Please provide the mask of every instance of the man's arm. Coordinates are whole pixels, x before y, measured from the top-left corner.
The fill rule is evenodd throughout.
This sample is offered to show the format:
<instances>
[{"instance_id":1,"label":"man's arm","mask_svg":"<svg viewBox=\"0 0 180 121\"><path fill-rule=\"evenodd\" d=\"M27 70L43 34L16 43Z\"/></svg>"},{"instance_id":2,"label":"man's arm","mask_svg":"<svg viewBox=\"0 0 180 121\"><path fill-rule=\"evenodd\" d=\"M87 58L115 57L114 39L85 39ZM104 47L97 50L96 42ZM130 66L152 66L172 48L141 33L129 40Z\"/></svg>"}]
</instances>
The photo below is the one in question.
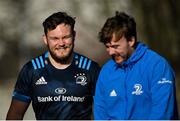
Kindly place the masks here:
<instances>
[{"instance_id":1,"label":"man's arm","mask_svg":"<svg viewBox=\"0 0 180 121\"><path fill-rule=\"evenodd\" d=\"M159 120L157 119L166 120L173 120L178 119L177 111L176 96L175 80L175 76L173 71L169 64L165 61L166 62L162 61L155 65L152 76L152 83L151 87L152 99L152 108L149 119L154 119Z\"/></svg>"},{"instance_id":2,"label":"man's arm","mask_svg":"<svg viewBox=\"0 0 180 121\"><path fill-rule=\"evenodd\" d=\"M30 103L26 103L15 99L12 99L12 101L6 117L6 120L22 120L27 109Z\"/></svg>"},{"instance_id":3,"label":"man's arm","mask_svg":"<svg viewBox=\"0 0 180 121\"><path fill-rule=\"evenodd\" d=\"M104 94L105 94L103 84L100 82L103 80L105 80L104 77L105 74L101 72L98 79L96 86L95 94L94 99L94 119L97 120L108 120L109 118L107 113L105 112L107 112L105 103L105 99Z\"/></svg>"}]
</instances>

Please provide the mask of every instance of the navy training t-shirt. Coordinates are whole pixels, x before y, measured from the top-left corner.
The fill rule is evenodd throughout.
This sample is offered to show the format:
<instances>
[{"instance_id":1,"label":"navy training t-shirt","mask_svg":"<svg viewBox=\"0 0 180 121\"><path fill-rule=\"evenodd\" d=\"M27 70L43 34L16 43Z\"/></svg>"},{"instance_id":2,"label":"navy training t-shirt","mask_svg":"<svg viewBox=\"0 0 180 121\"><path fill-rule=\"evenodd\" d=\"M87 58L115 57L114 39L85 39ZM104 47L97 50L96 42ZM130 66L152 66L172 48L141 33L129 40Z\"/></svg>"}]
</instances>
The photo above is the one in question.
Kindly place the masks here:
<instances>
[{"instance_id":1,"label":"navy training t-shirt","mask_svg":"<svg viewBox=\"0 0 180 121\"><path fill-rule=\"evenodd\" d=\"M36 119L49 119L54 120L52 119L67 120L71 119L78 120L91 120L93 98L95 91L95 86L98 76L100 69L97 63L82 55L74 53L74 57L72 62L70 66L65 69L58 69L52 66L48 58L48 52L45 53L31 60L31 61L24 65L18 77L13 94L13 98L28 103L32 102L33 109L35 113Z\"/></svg>"}]
</instances>

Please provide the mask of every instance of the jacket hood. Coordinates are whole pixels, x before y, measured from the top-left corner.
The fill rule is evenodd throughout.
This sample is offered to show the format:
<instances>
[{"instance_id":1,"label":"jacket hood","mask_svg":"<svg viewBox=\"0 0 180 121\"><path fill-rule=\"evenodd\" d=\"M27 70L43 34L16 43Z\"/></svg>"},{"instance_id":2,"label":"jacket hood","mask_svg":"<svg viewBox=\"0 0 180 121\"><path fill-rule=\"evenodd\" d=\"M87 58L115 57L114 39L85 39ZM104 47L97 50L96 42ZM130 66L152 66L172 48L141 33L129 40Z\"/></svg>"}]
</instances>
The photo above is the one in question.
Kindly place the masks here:
<instances>
[{"instance_id":1,"label":"jacket hood","mask_svg":"<svg viewBox=\"0 0 180 121\"><path fill-rule=\"evenodd\" d=\"M131 66L135 63L140 59L142 58L142 57L145 53L148 48L144 43L140 42L139 43L138 41L137 46L135 50L131 56L130 56L128 60L123 62L120 64L117 65L120 67L124 67L124 68L128 66Z\"/></svg>"}]
</instances>

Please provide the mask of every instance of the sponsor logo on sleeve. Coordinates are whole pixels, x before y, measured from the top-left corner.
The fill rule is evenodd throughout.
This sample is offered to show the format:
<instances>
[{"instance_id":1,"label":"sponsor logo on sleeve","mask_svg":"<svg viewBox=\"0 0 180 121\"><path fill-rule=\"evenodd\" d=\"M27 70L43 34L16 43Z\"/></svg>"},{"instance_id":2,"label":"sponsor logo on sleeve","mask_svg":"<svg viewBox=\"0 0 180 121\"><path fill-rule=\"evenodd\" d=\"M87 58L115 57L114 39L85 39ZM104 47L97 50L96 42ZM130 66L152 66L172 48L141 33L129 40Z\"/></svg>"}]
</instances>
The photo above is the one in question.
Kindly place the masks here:
<instances>
[{"instance_id":1,"label":"sponsor logo on sleeve","mask_svg":"<svg viewBox=\"0 0 180 121\"><path fill-rule=\"evenodd\" d=\"M167 83L171 84L172 82L172 81L165 78L163 78L157 82L159 83L157 84L163 84Z\"/></svg>"}]
</instances>

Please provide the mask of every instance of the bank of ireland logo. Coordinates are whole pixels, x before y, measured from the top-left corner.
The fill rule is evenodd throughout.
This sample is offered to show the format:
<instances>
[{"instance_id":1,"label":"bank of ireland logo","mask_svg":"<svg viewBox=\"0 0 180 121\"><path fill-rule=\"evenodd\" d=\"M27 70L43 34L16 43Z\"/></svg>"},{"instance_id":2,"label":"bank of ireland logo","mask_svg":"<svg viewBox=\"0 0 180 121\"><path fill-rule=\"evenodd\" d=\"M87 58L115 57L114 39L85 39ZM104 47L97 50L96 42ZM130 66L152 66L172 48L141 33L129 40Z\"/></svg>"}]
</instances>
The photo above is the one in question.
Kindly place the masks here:
<instances>
[{"instance_id":1,"label":"bank of ireland logo","mask_svg":"<svg viewBox=\"0 0 180 121\"><path fill-rule=\"evenodd\" d=\"M55 91L55 93L60 94L65 94L66 93L66 89L64 88L56 88Z\"/></svg>"},{"instance_id":2,"label":"bank of ireland logo","mask_svg":"<svg viewBox=\"0 0 180 121\"><path fill-rule=\"evenodd\" d=\"M87 79L84 73L79 73L78 75L77 73L74 77L76 80L76 84L79 84L83 86L87 84Z\"/></svg>"},{"instance_id":3,"label":"bank of ireland logo","mask_svg":"<svg viewBox=\"0 0 180 121\"><path fill-rule=\"evenodd\" d=\"M135 91L132 92L133 95L141 95L143 93L142 89L142 85L140 84L135 84L134 87Z\"/></svg>"}]
</instances>

